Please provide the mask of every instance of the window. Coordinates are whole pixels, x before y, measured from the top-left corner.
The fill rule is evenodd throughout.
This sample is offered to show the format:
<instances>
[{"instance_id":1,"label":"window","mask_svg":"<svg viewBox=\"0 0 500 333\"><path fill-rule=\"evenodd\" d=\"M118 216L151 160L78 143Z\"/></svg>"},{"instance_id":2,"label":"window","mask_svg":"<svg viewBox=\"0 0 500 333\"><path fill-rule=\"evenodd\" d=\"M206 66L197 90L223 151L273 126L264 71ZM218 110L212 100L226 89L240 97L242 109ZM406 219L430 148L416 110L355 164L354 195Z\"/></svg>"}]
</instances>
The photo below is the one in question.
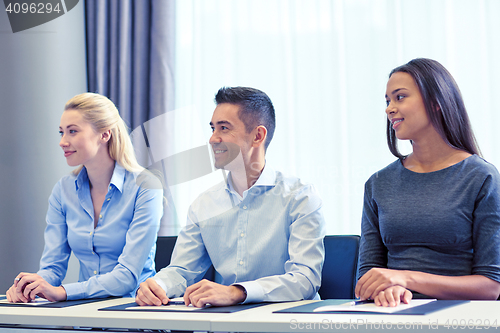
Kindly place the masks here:
<instances>
[{"instance_id":1,"label":"window","mask_svg":"<svg viewBox=\"0 0 500 333\"><path fill-rule=\"evenodd\" d=\"M416 57L427 57L440 61L454 76L463 94L474 129L485 159L500 167L499 138L500 113L493 111L496 106L493 95L500 90L500 33L500 21L495 17L500 11L500 2L493 0L466 1L434 0L305 0L301 1L283 0L183 0L176 3L176 133L173 144L179 151L209 143L210 131L209 122L215 106L213 96L221 86L251 86L265 91L273 101L276 110L277 124L275 135L268 149L267 162L277 169L297 176L315 185L323 199L328 234L359 234L363 201L364 183L375 172L395 160L388 150L385 137L385 87L390 70ZM223 179L219 170L200 178L171 187L173 197L180 224L184 225L188 206L198 194ZM402 150L410 152L409 144Z\"/></svg>"}]
</instances>

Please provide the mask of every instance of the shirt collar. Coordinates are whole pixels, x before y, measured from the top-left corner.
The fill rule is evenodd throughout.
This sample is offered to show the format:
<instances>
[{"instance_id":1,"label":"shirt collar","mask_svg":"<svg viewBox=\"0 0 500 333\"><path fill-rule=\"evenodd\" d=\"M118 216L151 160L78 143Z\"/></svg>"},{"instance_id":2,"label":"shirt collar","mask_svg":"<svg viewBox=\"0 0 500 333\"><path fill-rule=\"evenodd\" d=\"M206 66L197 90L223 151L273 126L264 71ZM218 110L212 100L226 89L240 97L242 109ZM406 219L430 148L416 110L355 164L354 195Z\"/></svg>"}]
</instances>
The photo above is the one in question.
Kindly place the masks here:
<instances>
[{"instance_id":1,"label":"shirt collar","mask_svg":"<svg viewBox=\"0 0 500 333\"><path fill-rule=\"evenodd\" d=\"M125 175L126 171L122 166L115 162L115 166L112 177L111 178L110 185L114 185L120 192L122 192L125 179Z\"/></svg>"},{"instance_id":2,"label":"shirt collar","mask_svg":"<svg viewBox=\"0 0 500 333\"><path fill-rule=\"evenodd\" d=\"M275 171L271 167L266 164L261 174L255 183L248 189L243 192L244 193L255 187L271 187L275 186L276 179L276 175ZM236 193L234 189L232 181L231 172L228 173L226 185L226 190Z\"/></svg>"},{"instance_id":3,"label":"shirt collar","mask_svg":"<svg viewBox=\"0 0 500 333\"><path fill-rule=\"evenodd\" d=\"M114 185L120 192L122 192L125 179L125 170L122 166L115 162L114 170L110 181L110 185ZM85 166L83 166L75 181L76 188L77 190L83 186L83 184L88 183L88 176L87 171Z\"/></svg>"},{"instance_id":4,"label":"shirt collar","mask_svg":"<svg viewBox=\"0 0 500 333\"><path fill-rule=\"evenodd\" d=\"M83 166L76 179L75 180L75 184L77 192L80 187L81 189L86 182L88 185L88 176L87 171L85 166Z\"/></svg>"}]
</instances>

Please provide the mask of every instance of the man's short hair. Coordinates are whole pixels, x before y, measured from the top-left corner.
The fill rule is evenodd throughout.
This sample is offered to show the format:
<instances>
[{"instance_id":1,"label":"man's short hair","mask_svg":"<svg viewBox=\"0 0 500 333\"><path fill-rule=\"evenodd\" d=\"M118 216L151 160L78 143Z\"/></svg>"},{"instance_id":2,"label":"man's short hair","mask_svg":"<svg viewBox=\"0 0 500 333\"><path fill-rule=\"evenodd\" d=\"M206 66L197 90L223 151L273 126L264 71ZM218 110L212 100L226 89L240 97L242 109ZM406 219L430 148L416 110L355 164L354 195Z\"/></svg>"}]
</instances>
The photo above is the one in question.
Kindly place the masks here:
<instances>
[{"instance_id":1,"label":"man's short hair","mask_svg":"<svg viewBox=\"0 0 500 333\"><path fill-rule=\"evenodd\" d=\"M248 87L221 87L215 97L216 104L227 103L233 104L239 106L238 117L244 123L247 133L251 132L256 127L262 125L267 129L267 135L265 143L265 148L266 150L273 137L275 129L275 113L273 105L269 97L262 91Z\"/></svg>"}]
</instances>

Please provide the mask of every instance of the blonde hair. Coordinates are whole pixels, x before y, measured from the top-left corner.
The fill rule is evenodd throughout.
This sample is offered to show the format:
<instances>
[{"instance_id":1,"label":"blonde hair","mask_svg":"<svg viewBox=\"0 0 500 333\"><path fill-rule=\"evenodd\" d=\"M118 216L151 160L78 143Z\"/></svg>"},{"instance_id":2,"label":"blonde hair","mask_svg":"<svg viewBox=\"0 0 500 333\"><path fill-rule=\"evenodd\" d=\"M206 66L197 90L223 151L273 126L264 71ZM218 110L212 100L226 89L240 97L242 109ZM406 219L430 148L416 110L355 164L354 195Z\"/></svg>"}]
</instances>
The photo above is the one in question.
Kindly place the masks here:
<instances>
[{"instance_id":1,"label":"blonde hair","mask_svg":"<svg viewBox=\"0 0 500 333\"><path fill-rule=\"evenodd\" d=\"M108 130L111 130L111 137L108 143L108 150L110 157L127 170L131 172L139 172L144 170L137 161L127 127L120 115L115 105L106 97L102 95L94 93L84 93L75 96L66 103L64 111L71 110L79 112L82 116L84 120L88 122L97 133L102 133ZM83 166L80 166L72 172L76 175L80 172Z\"/></svg>"}]
</instances>

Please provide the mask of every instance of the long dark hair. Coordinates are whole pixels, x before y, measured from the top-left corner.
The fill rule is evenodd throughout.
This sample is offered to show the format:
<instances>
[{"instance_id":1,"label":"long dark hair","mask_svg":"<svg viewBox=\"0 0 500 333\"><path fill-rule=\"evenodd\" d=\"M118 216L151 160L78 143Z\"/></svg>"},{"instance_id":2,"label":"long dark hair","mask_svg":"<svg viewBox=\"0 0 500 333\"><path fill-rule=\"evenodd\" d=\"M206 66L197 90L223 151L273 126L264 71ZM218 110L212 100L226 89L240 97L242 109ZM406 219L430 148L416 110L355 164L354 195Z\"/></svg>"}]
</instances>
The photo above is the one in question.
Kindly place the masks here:
<instances>
[{"instance_id":1,"label":"long dark hair","mask_svg":"<svg viewBox=\"0 0 500 333\"><path fill-rule=\"evenodd\" d=\"M419 89L425 106L426 111L431 123L447 144L455 148L474 154L482 156L474 135L460 91L455 81L449 72L438 62L434 60L423 58L416 58L407 63L392 70L389 77L398 72L403 72L411 75ZM387 119L387 140L390 151L395 156L401 159L406 158L399 151L397 143L397 138L391 123Z\"/></svg>"}]
</instances>

